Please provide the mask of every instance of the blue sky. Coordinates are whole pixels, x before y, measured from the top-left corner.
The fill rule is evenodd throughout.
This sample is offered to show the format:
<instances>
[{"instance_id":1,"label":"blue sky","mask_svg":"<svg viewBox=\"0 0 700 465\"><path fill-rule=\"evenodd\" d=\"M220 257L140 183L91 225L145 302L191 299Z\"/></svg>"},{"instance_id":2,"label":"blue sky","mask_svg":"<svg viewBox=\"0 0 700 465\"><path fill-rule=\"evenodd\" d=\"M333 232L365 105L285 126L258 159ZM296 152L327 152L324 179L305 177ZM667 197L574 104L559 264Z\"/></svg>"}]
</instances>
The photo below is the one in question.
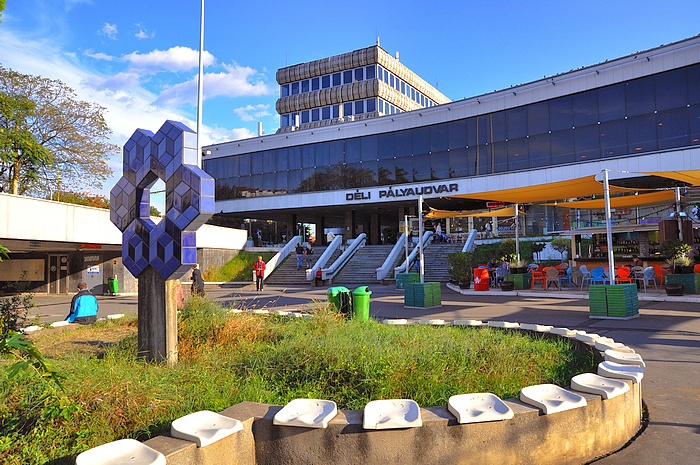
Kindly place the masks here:
<instances>
[{"instance_id":1,"label":"blue sky","mask_svg":"<svg viewBox=\"0 0 700 465\"><path fill-rule=\"evenodd\" d=\"M274 73L281 67L350 51L374 44L379 35L382 47L392 54L399 50L402 62L453 100L501 89L673 42L699 34L696 0L647 1L525 1L472 0L427 2L411 0L400 1L304 2L206 0L205 25L205 71L202 139L205 144L256 135L258 121L262 121L266 133L273 133L279 125L275 107L278 91ZM0 25L0 64L20 72L62 80L73 88L82 100L95 101L106 108L106 119L113 132L113 142L121 146L138 127L156 131L165 119L179 120L195 128L197 56L199 44L199 0L9 0ZM121 175L121 161L115 158L111 164L115 172L102 191L108 192Z\"/></svg>"}]
</instances>

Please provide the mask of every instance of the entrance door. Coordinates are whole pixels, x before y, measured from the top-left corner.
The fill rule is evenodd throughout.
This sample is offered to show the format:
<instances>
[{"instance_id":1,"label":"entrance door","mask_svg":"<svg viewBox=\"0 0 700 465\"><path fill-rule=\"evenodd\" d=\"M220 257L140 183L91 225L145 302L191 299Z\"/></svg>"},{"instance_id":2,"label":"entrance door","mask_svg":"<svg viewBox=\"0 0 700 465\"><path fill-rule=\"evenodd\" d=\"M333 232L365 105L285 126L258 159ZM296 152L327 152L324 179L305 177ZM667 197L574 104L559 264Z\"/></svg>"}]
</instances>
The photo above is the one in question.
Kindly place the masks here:
<instances>
[{"instance_id":1,"label":"entrance door","mask_svg":"<svg viewBox=\"0 0 700 465\"><path fill-rule=\"evenodd\" d=\"M49 255L49 273L48 292L52 294L60 294L68 292L67 286L68 266L68 255Z\"/></svg>"}]
</instances>

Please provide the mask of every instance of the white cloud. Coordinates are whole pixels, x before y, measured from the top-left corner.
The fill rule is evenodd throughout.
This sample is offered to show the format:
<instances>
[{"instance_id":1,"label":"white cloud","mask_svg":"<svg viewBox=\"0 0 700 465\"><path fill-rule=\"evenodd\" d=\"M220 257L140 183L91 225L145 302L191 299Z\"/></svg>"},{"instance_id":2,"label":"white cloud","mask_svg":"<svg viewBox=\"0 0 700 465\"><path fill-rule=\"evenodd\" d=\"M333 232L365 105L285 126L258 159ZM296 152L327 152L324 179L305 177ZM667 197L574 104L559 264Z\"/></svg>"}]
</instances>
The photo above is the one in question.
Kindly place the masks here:
<instances>
[{"instance_id":1,"label":"white cloud","mask_svg":"<svg viewBox=\"0 0 700 465\"><path fill-rule=\"evenodd\" d=\"M110 39L115 40L117 40L118 29L117 25L105 22L104 26L101 28L100 33L106 36Z\"/></svg>"},{"instance_id":2,"label":"white cloud","mask_svg":"<svg viewBox=\"0 0 700 465\"><path fill-rule=\"evenodd\" d=\"M253 121L259 119L264 116L271 116L271 113L269 111L270 105L266 104L250 105L234 109L234 113L244 121Z\"/></svg>"},{"instance_id":3,"label":"white cloud","mask_svg":"<svg viewBox=\"0 0 700 465\"><path fill-rule=\"evenodd\" d=\"M188 71L194 68L198 67L198 51L187 47L177 46L166 50L156 50L143 54L135 52L125 55L122 59L130 64L131 67L153 74L164 71L178 72L181 71ZM204 50L203 59L204 66L208 66L214 64L216 58L210 53Z\"/></svg>"},{"instance_id":4,"label":"white cloud","mask_svg":"<svg viewBox=\"0 0 700 465\"><path fill-rule=\"evenodd\" d=\"M145 29L145 28L138 24L134 25L138 28L138 32L137 32L133 35L138 39L142 39L140 40L154 38L156 34L155 31L149 31Z\"/></svg>"},{"instance_id":5,"label":"white cloud","mask_svg":"<svg viewBox=\"0 0 700 465\"><path fill-rule=\"evenodd\" d=\"M106 54L102 52L95 52L91 49L84 51L84 55L97 60L108 61L113 61L114 57L110 55Z\"/></svg>"}]
</instances>

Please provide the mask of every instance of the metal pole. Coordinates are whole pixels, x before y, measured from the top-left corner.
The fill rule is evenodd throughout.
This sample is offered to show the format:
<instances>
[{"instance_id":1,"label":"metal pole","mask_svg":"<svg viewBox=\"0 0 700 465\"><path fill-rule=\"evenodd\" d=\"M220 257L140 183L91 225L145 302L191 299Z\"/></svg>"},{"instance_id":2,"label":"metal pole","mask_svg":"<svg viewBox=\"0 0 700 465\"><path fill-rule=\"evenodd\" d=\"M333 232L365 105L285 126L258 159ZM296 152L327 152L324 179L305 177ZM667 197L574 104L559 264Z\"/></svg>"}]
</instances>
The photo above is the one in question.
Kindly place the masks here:
<instances>
[{"instance_id":1,"label":"metal pole","mask_svg":"<svg viewBox=\"0 0 700 465\"><path fill-rule=\"evenodd\" d=\"M410 229L408 223L408 215L405 215L404 231L405 243L405 261L406 267L405 272L408 273L409 271L409 242L408 238Z\"/></svg>"},{"instance_id":2,"label":"metal pole","mask_svg":"<svg viewBox=\"0 0 700 465\"><path fill-rule=\"evenodd\" d=\"M198 85L197 119L197 126L196 130L197 134L197 166L201 168L202 166L202 140L201 136L202 116L203 86L203 62L204 40L204 0L201 0L200 21L200 33L199 56Z\"/></svg>"},{"instance_id":3,"label":"metal pole","mask_svg":"<svg viewBox=\"0 0 700 465\"><path fill-rule=\"evenodd\" d=\"M516 262L520 262L520 258L519 235L519 220L518 203L514 203L515 213L515 230L516 252Z\"/></svg>"},{"instance_id":4,"label":"metal pole","mask_svg":"<svg viewBox=\"0 0 700 465\"><path fill-rule=\"evenodd\" d=\"M682 218L680 214L681 210L680 188L675 186L675 198L676 202L675 207L676 210L675 215L677 221L679 233L679 239L682 243L684 239L682 225Z\"/></svg>"},{"instance_id":5,"label":"metal pole","mask_svg":"<svg viewBox=\"0 0 700 465\"><path fill-rule=\"evenodd\" d=\"M605 205L606 227L607 238L608 256L608 261L610 282L611 286L615 284L615 275L614 260L612 240L612 233L611 214L610 199L608 170L604 169L604 193Z\"/></svg>"},{"instance_id":6,"label":"metal pole","mask_svg":"<svg viewBox=\"0 0 700 465\"><path fill-rule=\"evenodd\" d=\"M420 283L424 283L424 265L423 242L423 233L424 235L423 221L422 208L423 198L420 194L418 202L419 226L419 255L420 265L419 269L420 277Z\"/></svg>"}]
</instances>

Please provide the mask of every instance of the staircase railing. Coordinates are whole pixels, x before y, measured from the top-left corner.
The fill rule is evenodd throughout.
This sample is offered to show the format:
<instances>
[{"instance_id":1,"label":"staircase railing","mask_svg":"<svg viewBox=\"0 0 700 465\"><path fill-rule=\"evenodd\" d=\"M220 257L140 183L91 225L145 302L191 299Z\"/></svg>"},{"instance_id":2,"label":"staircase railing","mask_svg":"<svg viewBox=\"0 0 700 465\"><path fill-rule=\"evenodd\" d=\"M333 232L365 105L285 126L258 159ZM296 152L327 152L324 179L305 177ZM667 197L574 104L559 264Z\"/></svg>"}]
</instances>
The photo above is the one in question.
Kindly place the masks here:
<instances>
[{"instance_id":1,"label":"staircase railing","mask_svg":"<svg viewBox=\"0 0 700 465\"><path fill-rule=\"evenodd\" d=\"M419 251L419 247L414 247L414 248L409 255L408 260L408 265L405 260L400 266L396 267L394 271L396 277L396 274L405 272L408 269L410 269L410 265L415 262L417 256ZM424 249L432 242L431 239L433 235L433 231L426 231L423 236L422 241L422 246Z\"/></svg>"},{"instance_id":2,"label":"staircase railing","mask_svg":"<svg viewBox=\"0 0 700 465\"><path fill-rule=\"evenodd\" d=\"M337 235L332 241L316 262L311 268L306 271L306 281L312 281L315 277L318 270L323 268L329 261L333 254L342 243L343 236Z\"/></svg>"},{"instance_id":3,"label":"staircase railing","mask_svg":"<svg viewBox=\"0 0 700 465\"><path fill-rule=\"evenodd\" d=\"M477 237L477 230L473 229L469 234L463 248L462 247L462 252L470 252L474 250L475 246L475 241Z\"/></svg>"},{"instance_id":4,"label":"staircase railing","mask_svg":"<svg viewBox=\"0 0 700 465\"><path fill-rule=\"evenodd\" d=\"M383 263L382 266L376 269L377 275L377 280L380 281L386 278L390 273L392 269L394 264L400 255L404 252L405 246L405 233L402 233L397 242Z\"/></svg>"},{"instance_id":5,"label":"staircase railing","mask_svg":"<svg viewBox=\"0 0 700 465\"><path fill-rule=\"evenodd\" d=\"M364 246L366 241L366 234L362 233L355 239L330 267L322 269L322 280L332 280L352 257L360 247Z\"/></svg>"},{"instance_id":6,"label":"staircase railing","mask_svg":"<svg viewBox=\"0 0 700 465\"><path fill-rule=\"evenodd\" d=\"M296 247L301 241L301 236L294 236L282 249L267 262L264 277L266 280L270 274L281 264L288 255L294 251ZM255 274L253 271L253 281L255 281Z\"/></svg>"}]
</instances>

